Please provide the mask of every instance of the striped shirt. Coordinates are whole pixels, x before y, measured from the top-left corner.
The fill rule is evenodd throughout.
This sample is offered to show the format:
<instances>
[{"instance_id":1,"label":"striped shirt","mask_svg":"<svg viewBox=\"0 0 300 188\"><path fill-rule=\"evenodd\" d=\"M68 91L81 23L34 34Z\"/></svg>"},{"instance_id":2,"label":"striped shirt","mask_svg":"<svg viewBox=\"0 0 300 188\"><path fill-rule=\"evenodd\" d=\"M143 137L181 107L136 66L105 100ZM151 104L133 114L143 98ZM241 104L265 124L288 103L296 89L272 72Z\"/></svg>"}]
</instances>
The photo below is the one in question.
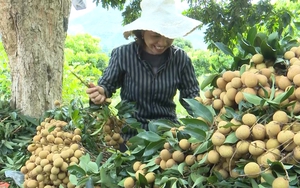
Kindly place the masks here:
<instances>
[{"instance_id":1,"label":"striped shirt","mask_svg":"<svg viewBox=\"0 0 300 188\"><path fill-rule=\"evenodd\" d=\"M99 79L98 84L104 88L107 97L111 97L116 90L121 87L120 92L121 100L132 102L135 102L137 111L135 115L135 118L144 125L143 128L147 129L147 124L150 120L159 119L167 119L177 122L176 109L176 105L173 100L178 89L180 91L179 100L189 113L190 109L187 103L183 101L183 98L193 98L199 95L200 90L198 81L195 75L194 69L191 60L183 50L174 46L170 46L167 60L158 69L156 74L153 73L151 65L141 58L141 48L137 43L133 42L129 44L123 45L112 50L111 56L108 67L104 71L103 76Z\"/></svg>"}]
</instances>

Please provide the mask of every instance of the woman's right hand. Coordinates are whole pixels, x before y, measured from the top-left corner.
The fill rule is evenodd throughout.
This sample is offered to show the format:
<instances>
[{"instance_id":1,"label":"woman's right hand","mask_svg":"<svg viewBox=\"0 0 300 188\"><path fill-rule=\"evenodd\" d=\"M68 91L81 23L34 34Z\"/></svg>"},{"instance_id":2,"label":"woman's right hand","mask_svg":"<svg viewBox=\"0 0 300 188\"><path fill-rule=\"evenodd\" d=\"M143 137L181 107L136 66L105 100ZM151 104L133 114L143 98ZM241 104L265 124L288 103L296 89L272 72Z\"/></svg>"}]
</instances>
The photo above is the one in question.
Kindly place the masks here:
<instances>
[{"instance_id":1,"label":"woman's right hand","mask_svg":"<svg viewBox=\"0 0 300 188\"><path fill-rule=\"evenodd\" d=\"M86 91L86 92L89 96L89 97L94 104L103 104L106 100L105 92L103 88L104 87L97 86L99 85L95 86L95 85L91 83L89 88Z\"/></svg>"}]
</instances>

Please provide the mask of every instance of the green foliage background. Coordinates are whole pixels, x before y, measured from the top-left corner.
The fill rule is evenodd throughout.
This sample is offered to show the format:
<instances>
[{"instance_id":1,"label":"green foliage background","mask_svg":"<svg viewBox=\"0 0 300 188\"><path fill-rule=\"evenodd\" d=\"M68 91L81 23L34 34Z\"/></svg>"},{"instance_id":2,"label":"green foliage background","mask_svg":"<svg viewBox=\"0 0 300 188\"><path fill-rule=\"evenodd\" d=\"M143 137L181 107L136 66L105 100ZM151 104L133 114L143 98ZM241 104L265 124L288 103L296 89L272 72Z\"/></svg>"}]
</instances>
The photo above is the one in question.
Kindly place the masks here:
<instances>
[{"instance_id":1,"label":"green foliage background","mask_svg":"<svg viewBox=\"0 0 300 188\"><path fill-rule=\"evenodd\" d=\"M8 62L8 58L6 53L2 44L2 42L0 42L0 84L0 100L8 100L10 97L11 93L10 89L11 83L10 78L10 74Z\"/></svg>"}]
</instances>

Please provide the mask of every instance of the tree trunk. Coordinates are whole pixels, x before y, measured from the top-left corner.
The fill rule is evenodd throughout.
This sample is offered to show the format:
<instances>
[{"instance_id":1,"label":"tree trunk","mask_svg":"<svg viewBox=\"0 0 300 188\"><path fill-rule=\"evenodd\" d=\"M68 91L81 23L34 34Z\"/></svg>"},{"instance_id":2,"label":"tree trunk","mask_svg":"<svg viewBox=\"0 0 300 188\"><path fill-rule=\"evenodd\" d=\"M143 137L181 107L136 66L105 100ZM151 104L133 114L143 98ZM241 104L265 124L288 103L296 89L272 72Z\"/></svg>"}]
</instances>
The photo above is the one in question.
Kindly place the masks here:
<instances>
[{"instance_id":1,"label":"tree trunk","mask_svg":"<svg viewBox=\"0 0 300 188\"><path fill-rule=\"evenodd\" d=\"M69 0L0 0L0 30L4 47L8 55L12 81L11 92L11 104L13 108L21 110L23 114L38 118L47 110L54 108L54 100L61 100L62 86L62 80L64 56L64 44L67 32L68 23L71 7L71 1Z\"/></svg>"}]
</instances>

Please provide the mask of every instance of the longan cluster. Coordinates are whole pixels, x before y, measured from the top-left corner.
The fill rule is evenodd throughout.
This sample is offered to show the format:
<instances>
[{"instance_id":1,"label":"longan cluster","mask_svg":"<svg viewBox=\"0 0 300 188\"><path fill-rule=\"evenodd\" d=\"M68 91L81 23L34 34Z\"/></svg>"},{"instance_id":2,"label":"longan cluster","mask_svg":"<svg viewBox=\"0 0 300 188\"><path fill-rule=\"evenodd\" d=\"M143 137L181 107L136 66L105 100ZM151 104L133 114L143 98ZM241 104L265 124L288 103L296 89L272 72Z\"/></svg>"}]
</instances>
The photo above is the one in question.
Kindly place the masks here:
<instances>
[{"instance_id":1,"label":"longan cluster","mask_svg":"<svg viewBox=\"0 0 300 188\"><path fill-rule=\"evenodd\" d=\"M224 110L223 106L227 106L235 108L242 100L247 101L243 93L247 93L259 96L265 98L269 98L271 94L271 89L273 82L272 78L274 75L275 81L274 85L275 87L275 97L288 90L291 86L295 87L294 93L287 99L281 102L281 106L291 103L295 103L295 108L289 107L288 110L291 111L293 110L294 114L298 114L300 111L300 63L299 55L300 47L292 47L284 56L288 62L286 72L279 72L274 69L274 62L265 60L262 54L256 54L252 56L249 65L246 66L246 70L241 73L239 70L235 71L225 71L216 81L217 87L213 88L204 92L205 99L202 102L207 105L212 104L212 107L216 110Z\"/></svg>"},{"instance_id":2,"label":"longan cluster","mask_svg":"<svg viewBox=\"0 0 300 188\"><path fill-rule=\"evenodd\" d=\"M289 164L297 164L300 160L300 122L292 122L286 112L278 109L273 115L271 120L263 124L258 122L258 117L250 113L245 113L242 117L241 122L235 119L227 120L220 120L217 124L215 132L212 135L211 140L214 148L202 155L207 156L206 163L209 164L214 165L213 169L220 172L224 179L230 176L234 178L245 175L251 178L258 178L262 172L269 170L269 165L268 160L272 162L279 161ZM236 162L241 159L246 159L251 160L250 164L244 166L244 173L240 173L235 170L236 166ZM238 140L234 143L225 143L226 138L233 133Z\"/></svg>"},{"instance_id":3,"label":"longan cluster","mask_svg":"<svg viewBox=\"0 0 300 188\"><path fill-rule=\"evenodd\" d=\"M185 162L187 166L189 166L193 165L196 161L197 158L189 151L192 151L196 148L186 139L181 139L178 143L178 145L180 149L175 149L173 146L172 148L168 142L164 144L164 149L161 150L160 153L159 157L156 159L156 163L159 164L160 168L163 170L169 169L170 168L175 165L179 165L180 163Z\"/></svg>"},{"instance_id":4,"label":"longan cluster","mask_svg":"<svg viewBox=\"0 0 300 188\"><path fill-rule=\"evenodd\" d=\"M298 164L300 160L300 140L300 122L289 116L287 112L293 112L294 115L300 113L300 47L294 47L284 54L287 67L286 71L278 71L274 69L274 62L266 61L261 54L255 54L251 59L244 72L236 71L226 71L216 81L217 87L211 89L205 92L205 99L196 99L206 105L210 105L219 112L213 125L214 132L211 138L214 148L202 155L206 157L206 163L213 165L213 170L218 171L225 180L229 176L235 178L242 176L246 176L251 178L255 178L259 177L261 173L273 173L269 169L269 162L279 161L288 164ZM271 88L274 83L275 90L275 97L288 90L292 86L295 88L294 93L279 104L282 108L270 114L268 120L261 121L261 118L250 112L243 114L242 118L238 120L234 118L225 120L219 117L226 112L225 107L230 107L238 111L238 104L242 101L246 101L244 93L252 94L264 98L269 98L271 94ZM240 159L251 160L244 167L244 171L239 171L236 165ZM226 139L233 134L237 139L236 143L226 142ZM287 179L278 176L278 181L285 185L289 183ZM260 181L265 181L262 177ZM294 105L287 105L294 103Z\"/></svg>"},{"instance_id":5,"label":"longan cluster","mask_svg":"<svg viewBox=\"0 0 300 188\"><path fill-rule=\"evenodd\" d=\"M140 174L144 176L148 183L151 184L155 181L155 173L153 172L148 172L147 165L148 164L144 164L140 161L135 161L133 165L133 169L135 173L135 177L127 177L124 181L124 187L127 188L134 188L135 186L135 181L138 180L139 180Z\"/></svg>"},{"instance_id":6,"label":"longan cluster","mask_svg":"<svg viewBox=\"0 0 300 188\"><path fill-rule=\"evenodd\" d=\"M80 145L81 137L81 130L77 128L72 132L67 132L62 129L68 124L63 121L47 118L36 128L37 134L33 138L33 142L27 147L28 151L32 154L25 164L26 165L21 168L21 172L25 175L24 188L48 188L57 187L61 185L67 188L74 188L75 186L70 183L69 178L68 169L67 171L68 166L75 165L79 163L79 158L84 154L83 150Z\"/></svg>"},{"instance_id":7,"label":"longan cluster","mask_svg":"<svg viewBox=\"0 0 300 188\"><path fill-rule=\"evenodd\" d=\"M121 135L121 131L123 124L123 122L117 118L115 117L110 117L106 122L103 128L104 136L104 140L107 146L111 146L116 149L119 149L121 144L125 141L124 140Z\"/></svg>"},{"instance_id":8,"label":"longan cluster","mask_svg":"<svg viewBox=\"0 0 300 188\"><path fill-rule=\"evenodd\" d=\"M186 164L185 170L188 171L188 168L197 162L201 160L203 155L192 155L199 144L200 143L190 143L187 139L183 138L178 141L177 145L171 146L169 142L165 143L161 151L159 151L159 156L154 160L155 164L159 166L161 172L169 169L182 163ZM132 167L135 173L135 177L127 177L124 182L124 188L132 188L135 186L135 182L139 179L140 174L145 177L148 183L154 187L158 187L155 185L153 185L155 181L155 176L156 176L155 172L149 171L147 164L140 161L134 162ZM173 132L176 129L176 131L180 131L184 129L184 126L179 128L173 128L169 131Z\"/></svg>"}]
</instances>

